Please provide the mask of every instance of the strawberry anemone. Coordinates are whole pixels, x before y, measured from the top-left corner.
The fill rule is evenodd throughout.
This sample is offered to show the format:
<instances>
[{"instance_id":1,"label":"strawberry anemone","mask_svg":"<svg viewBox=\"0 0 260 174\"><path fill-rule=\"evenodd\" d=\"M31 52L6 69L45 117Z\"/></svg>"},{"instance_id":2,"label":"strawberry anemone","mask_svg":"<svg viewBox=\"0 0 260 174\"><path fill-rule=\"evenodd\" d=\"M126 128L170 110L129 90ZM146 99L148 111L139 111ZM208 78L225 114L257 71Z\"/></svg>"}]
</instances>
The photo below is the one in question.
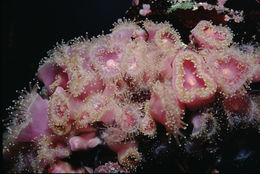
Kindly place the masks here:
<instances>
[{"instance_id":1,"label":"strawberry anemone","mask_svg":"<svg viewBox=\"0 0 260 174\"><path fill-rule=\"evenodd\" d=\"M170 135L174 135L173 136L177 141L178 139L178 135L183 136L185 136L181 133L180 129L185 129L186 125L182 120L184 112L184 108L182 104L178 101L170 85L163 84L158 81L154 84L150 102L149 105L149 112L154 120L158 122L164 126Z\"/></svg>"},{"instance_id":2,"label":"strawberry anemone","mask_svg":"<svg viewBox=\"0 0 260 174\"><path fill-rule=\"evenodd\" d=\"M13 117L8 121L10 121L7 125L7 132L3 134L3 153L9 152L9 148L19 142L37 142L40 137L46 135L48 135L52 132L49 126L48 111L48 100L44 99L37 93L38 85L35 85L31 91L32 92L24 91L19 98L19 100L15 101L15 106L11 108L12 112L11 112Z\"/></svg>"},{"instance_id":3,"label":"strawberry anemone","mask_svg":"<svg viewBox=\"0 0 260 174\"><path fill-rule=\"evenodd\" d=\"M213 98L217 88L216 84L210 75L206 71L206 67L203 65L205 64L203 59L200 55L193 51L189 50L181 51L177 54L173 63L173 71L172 86L175 91L180 102L184 103L188 108L192 109L196 109L206 102L209 102Z\"/></svg>"},{"instance_id":4,"label":"strawberry anemone","mask_svg":"<svg viewBox=\"0 0 260 174\"><path fill-rule=\"evenodd\" d=\"M233 36L229 28L221 26L216 26L211 23L212 22L202 20L197 24L195 28L191 30L191 38L193 38L194 42L198 44L198 46L202 48L217 49L222 49L229 46L231 44Z\"/></svg>"},{"instance_id":5,"label":"strawberry anemone","mask_svg":"<svg viewBox=\"0 0 260 174\"><path fill-rule=\"evenodd\" d=\"M237 49L233 48L231 48L221 51L213 51L205 58L207 66L208 66L209 70L209 72L212 76L217 84L220 91L224 93L225 96L231 96L236 94L237 93L245 93L246 89L247 89L250 82L251 81L254 70L252 59L246 54L245 54Z\"/></svg>"}]
</instances>

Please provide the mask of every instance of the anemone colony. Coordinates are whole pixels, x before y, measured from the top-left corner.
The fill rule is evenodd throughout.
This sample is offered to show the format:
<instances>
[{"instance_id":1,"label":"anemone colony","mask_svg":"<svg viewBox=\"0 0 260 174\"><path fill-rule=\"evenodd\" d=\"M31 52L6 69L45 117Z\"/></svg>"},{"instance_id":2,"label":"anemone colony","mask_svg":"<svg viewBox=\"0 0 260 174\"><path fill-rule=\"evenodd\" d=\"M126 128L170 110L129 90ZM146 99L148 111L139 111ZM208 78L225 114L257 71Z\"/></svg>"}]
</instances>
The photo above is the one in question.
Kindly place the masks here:
<instances>
[{"instance_id":1,"label":"anemone colony","mask_svg":"<svg viewBox=\"0 0 260 174\"><path fill-rule=\"evenodd\" d=\"M145 154L140 151L138 137L142 136L147 139L156 139L158 125L162 125L166 130L170 143L176 144L183 147L188 151L189 142L183 143L187 139L194 139L198 138L202 141L207 141L219 136L221 124L220 120L225 120L231 129L239 125L260 129L260 97L248 94L250 83L259 81L260 77L259 68L259 47L251 46L251 52L246 51L232 41L233 37L231 29L226 26L212 24L210 21L202 20L190 31L190 44L184 44L178 31L167 22L154 22L149 19L137 22L124 19L118 21L109 34L86 40L80 37L67 44L58 45L40 64L37 74L38 79L45 85L41 90L37 82L29 92L23 92L21 96L16 102L5 132L3 138L3 153L5 160L10 161L12 167L11 171L62 172L133 172L142 164ZM77 168L64 159L68 159L75 152L87 151L100 146L105 146L117 154L117 160L107 162L94 169L86 164ZM225 114L219 114L214 107L215 102L223 107ZM187 136L182 132L189 127L192 129L191 134ZM185 122L185 116L191 119L190 125Z\"/></svg>"}]
</instances>

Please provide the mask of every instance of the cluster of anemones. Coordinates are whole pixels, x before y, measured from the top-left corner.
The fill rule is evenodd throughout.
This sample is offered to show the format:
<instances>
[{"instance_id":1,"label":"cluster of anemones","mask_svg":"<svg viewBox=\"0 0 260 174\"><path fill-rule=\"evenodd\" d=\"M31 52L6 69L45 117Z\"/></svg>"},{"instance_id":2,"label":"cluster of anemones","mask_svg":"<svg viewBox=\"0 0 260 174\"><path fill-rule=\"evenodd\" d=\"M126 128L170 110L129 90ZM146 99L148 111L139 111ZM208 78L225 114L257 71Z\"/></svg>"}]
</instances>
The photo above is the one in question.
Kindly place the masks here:
<instances>
[{"instance_id":1,"label":"cluster of anemones","mask_svg":"<svg viewBox=\"0 0 260 174\"><path fill-rule=\"evenodd\" d=\"M206 109L202 112L201 108L210 106L216 99L216 94L220 94L231 126L236 123L232 120L236 117L241 117L242 122L260 124L259 109L259 97L250 98L247 92L249 83L260 80L259 68L259 49L249 45L251 52L242 50L237 46L232 44L232 33L229 28L222 26L216 26L208 21L200 21L191 32L189 46L183 43L179 34L168 22L157 23L147 20L137 23L125 20L117 23L110 34L99 36L90 40L79 38L69 43L57 46L50 54L49 58L43 60L38 70L37 77L44 85L41 91L37 93L39 88L36 84L30 92L23 92L21 96L12 109L10 122L7 127L8 131L4 134L3 153L5 159L11 161L14 171L84 172L102 171L111 172L123 172L134 171L142 161L142 154L138 149L138 142L135 137L142 134L148 138L156 137L157 129L157 123L163 125L167 131L169 136L174 138L179 144L179 137L185 137L182 132L188 125L182 120L186 115L186 111L192 112L192 124L193 128L191 137L203 136L209 139L218 132L219 126L214 114ZM75 169L67 162L61 161L76 151L86 151L99 145L107 146L117 154L117 161L104 164L96 169L91 169L86 163L84 167Z\"/></svg>"}]
</instances>

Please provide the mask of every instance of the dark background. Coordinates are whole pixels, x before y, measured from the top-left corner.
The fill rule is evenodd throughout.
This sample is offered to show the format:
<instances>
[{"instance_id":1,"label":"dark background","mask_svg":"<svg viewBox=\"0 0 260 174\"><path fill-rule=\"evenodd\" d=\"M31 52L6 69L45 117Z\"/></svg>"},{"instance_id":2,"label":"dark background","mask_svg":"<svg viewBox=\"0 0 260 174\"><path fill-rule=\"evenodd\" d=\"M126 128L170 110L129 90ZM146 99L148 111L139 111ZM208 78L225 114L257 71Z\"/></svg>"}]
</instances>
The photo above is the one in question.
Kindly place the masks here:
<instances>
[{"instance_id":1,"label":"dark background","mask_svg":"<svg viewBox=\"0 0 260 174\"><path fill-rule=\"evenodd\" d=\"M66 42L76 37L85 36L87 31L89 38L96 36L104 31L105 35L113 27L113 23L117 21L117 19L123 17L125 13L131 5L132 0L44 0L40 1L30 0L5 0L1 4L1 22L2 26L1 53L1 104L1 117L6 116L5 108L12 104L12 100L17 98L20 95L14 91L18 90L22 90L25 86L28 90L29 83L34 78L37 71L39 61L43 58L47 56L47 51L53 49L57 43Z\"/></svg>"}]
</instances>

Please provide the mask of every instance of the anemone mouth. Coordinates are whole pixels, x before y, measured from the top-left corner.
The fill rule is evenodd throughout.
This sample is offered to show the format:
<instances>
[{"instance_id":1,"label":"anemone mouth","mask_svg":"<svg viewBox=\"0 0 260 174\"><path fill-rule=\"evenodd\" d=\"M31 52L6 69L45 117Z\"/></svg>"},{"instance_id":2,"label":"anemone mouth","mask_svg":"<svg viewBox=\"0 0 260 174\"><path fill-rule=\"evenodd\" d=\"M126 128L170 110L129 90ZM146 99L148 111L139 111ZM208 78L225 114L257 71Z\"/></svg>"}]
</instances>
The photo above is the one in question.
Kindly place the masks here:
<instances>
[{"instance_id":1,"label":"anemone mouth","mask_svg":"<svg viewBox=\"0 0 260 174\"><path fill-rule=\"evenodd\" d=\"M180 36L178 32L174 30L168 22L160 23L159 24L151 22L152 21L144 21L143 24L144 28L145 28L149 35L148 40L148 42L154 43L157 47L161 48L163 52L170 54L172 54L174 53L182 46Z\"/></svg>"},{"instance_id":2,"label":"anemone mouth","mask_svg":"<svg viewBox=\"0 0 260 174\"><path fill-rule=\"evenodd\" d=\"M171 33L165 32L161 34L161 39L163 43L166 43L175 44L175 42L174 35Z\"/></svg>"},{"instance_id":3,"label":"anemone mouth","mask_svg":"<svg viewBox=\"0 0 260 174\"><path fill-rule=\"evenodd\" d=\"M205 34L206 34L212 38L220 41L224 41L226 38L223 33L216 31L212 28L207 26L203 29L203 30Z\"/></svg>"},{"instance_id":4,"label":"anemone mouth","mask_svg":"<svg viewBox=\"0 0 260 174\"><path fill-rule=\"evenodd\" d=\"M142 66L143 63L141 59L143 58L140 57L133 56L129 58L127 58L126 63L122 63L125 64L124 68L127 75L131 77L137 77L141 78L144 73L143 70Z\"/></svg>"},{"instance_id":5,"label":"anemone mouth","mask_svg":"<svg viewBox=\"0 0 260 174\"><path fill-rule=\"evenodd\" d=\"M128 44L127 45L127 49L125 53L120 55L120 60L122 60L121 69L124 74L128 77L133 79L137 82L139 81L143 82L143 77L147 67L147 65L146 63L148 59L146 55L147 53L147 43L144 41L140 39L137 39L132 42ZM133 49L137 50L133 52L132 49Z\"/></svg>"},{"instance_id":6,"label":"anemone mouth","mask_svg":"<svg viewBox=\"0 0 260 174\"><path fill-rule=\"evenodd\" d=\"M155 37L155 41L156 45L160 47L163 51L167 52L170 51L172 53L176 52L181 46L181 42L179 34L174 30L170 28L167 28L170 26L166 25L167 27L160 29L156 32Z\"/></svg>"},{"instance_id":7,"label":"anemone mouth","mask_svg":"<svg viewBox=\"0 0 260 174\"><path fill-rule=\"evenodd\" d=\"M223 60L217 60L217 68L218 74L222 74L221 75L225 80L227 83L234 82L232 83L236 83L240 80L239 79L240 76L242 81L243 79L243 73L244 75L247 71L248 73L248 67L244 64L240 62L234 58L232 57L227 58L229 59Z\"/></svg>"},{"instance_id":8,"label":"anemone mouth","mask_svg":"<svg viewBox=\"0 0 260 174\"><path fill-rule=\"evenodd\" d=\"M118 79L121 73L120 74L120 69L121 61L118 54L120 52L112 50L107 50L105 51L100 54L95 62L95 67L96 69L99 73L101 77L104 81L109 81L114 79Z\"/></svg>"},{"instance_id":9,"label":"anemone mouth","mask_svg":"<svg viewBox=\"0 0 260 174\"><path fill-rule=\"evenodd\" d=\"M115 70L117 69L118 71L119 67L119 65L118 67L119 62L117 54L113 52L114 53L110 53L104 57L103 62L103 66L104 66L108 69Z\"/></svg>"},{"instance_id":10,"label":"anemone mouth","mask_svg":"<svg viewBox=\"0 0 260 174\"><path fill-rule=\"evenodd\" d=\"M204 80L197 75L197 71L195 67L193 62L190 60L184 60L183 65L185 75L184 76L184 80L183 87L188 91L193 90L197 88L206 88L206 86Z\"/></svg>"}]
</instances>

